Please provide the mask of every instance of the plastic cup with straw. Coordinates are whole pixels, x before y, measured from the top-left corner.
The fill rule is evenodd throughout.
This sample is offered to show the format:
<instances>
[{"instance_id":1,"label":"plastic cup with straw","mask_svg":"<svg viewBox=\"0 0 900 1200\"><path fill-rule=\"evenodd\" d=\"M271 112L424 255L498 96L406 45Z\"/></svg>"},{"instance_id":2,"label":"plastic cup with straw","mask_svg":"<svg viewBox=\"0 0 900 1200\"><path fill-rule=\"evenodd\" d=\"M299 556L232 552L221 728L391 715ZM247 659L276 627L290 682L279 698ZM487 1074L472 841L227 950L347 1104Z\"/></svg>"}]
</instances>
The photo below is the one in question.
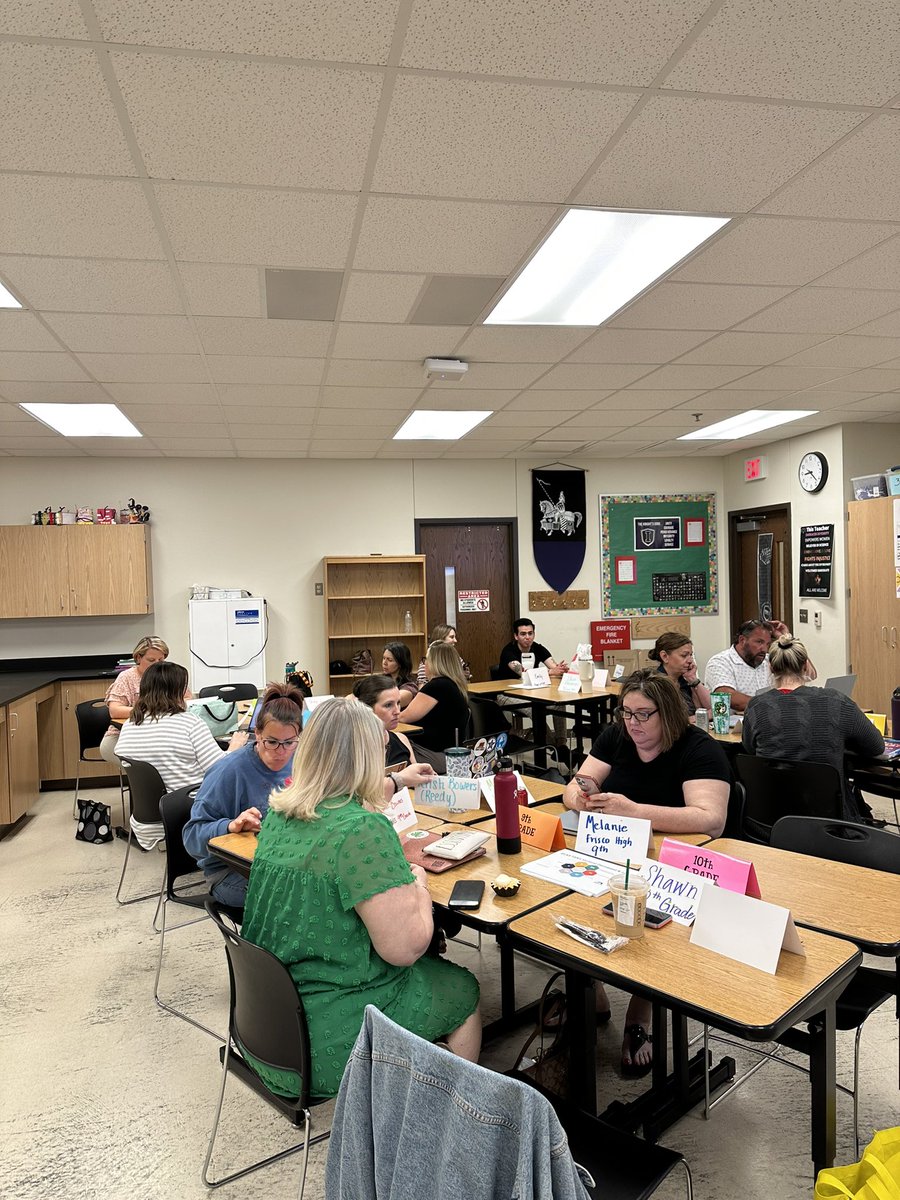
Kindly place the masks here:
<instances>
[{"instance_id":1,"label":"plastic cup with straw","mask_svg":"<svg viewBox=\"0 0 900 1200\"><path fill-rule=\"evenodd\" d=\"M646 909L647 884L645 879L637 873L631 878L631 861L627 858L624 873L613 876L609 881L609 886L612 897L613 909L617 935L631 939L644 938L644 917Z\"/></svg>"}]
</instances>

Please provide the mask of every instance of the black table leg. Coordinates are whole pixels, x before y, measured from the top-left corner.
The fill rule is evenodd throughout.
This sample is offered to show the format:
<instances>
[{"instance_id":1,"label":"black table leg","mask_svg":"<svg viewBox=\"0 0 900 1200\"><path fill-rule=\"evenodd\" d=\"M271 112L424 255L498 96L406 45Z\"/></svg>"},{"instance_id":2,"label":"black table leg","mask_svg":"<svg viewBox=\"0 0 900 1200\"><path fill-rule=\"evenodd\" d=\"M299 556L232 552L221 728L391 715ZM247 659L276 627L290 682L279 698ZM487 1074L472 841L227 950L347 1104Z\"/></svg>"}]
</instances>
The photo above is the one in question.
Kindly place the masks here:
<instances>
[{"instance_id":1,"label":"black table leg","mask_svg":"<svg viewBox=\"0 0 900 1200\"><path fill-rule=\"evenodd\" d=\"M566 970L567 1019L570 1029L569 1082L571 1099L579 1108L593 1116L597 1114L596 1063L597 1032L595 988L590 978L578 972Z\"/></svg>"},{"instance_id":2,"label":"black table leg","mask_svg":"<svg viewBox=\"0 0 900 1200\"><path fill-rule=\"evenodd\" d=\"M814 1174L834 1164L836 1145L836 1074L835 1003L832 998L831 1004L809 1025L810 1036L809 1045L811 1104L811 1154L814 1166Z\"/></svg>"}]
</instances>

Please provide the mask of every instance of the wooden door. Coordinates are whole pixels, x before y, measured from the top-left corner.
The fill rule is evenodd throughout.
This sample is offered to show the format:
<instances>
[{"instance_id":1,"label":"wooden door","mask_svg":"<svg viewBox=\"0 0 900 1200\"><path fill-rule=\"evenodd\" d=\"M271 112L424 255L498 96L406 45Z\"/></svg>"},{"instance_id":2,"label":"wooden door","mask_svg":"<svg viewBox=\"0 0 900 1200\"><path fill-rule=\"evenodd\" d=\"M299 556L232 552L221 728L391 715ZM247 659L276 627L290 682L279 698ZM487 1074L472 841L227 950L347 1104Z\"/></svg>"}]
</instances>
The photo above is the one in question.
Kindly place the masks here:
<instances>
[{"instance_id":1,"label":"wooden door","mask_svg":"<svg viewBox=\"0 0 900 1200\"><path fill-rule=\"evenodd\" d=\"M511 638L511 626L518 597L515 520L449 521L418 521L416 529L417 551L426 555L427 631L440 622L456 625L461 655L470 664L473 680L488 680L490 666L498 662L500 650ZM460 611L460 591L487 592L487 607L473 612Z\"/></svg>"},{"instance_id":2,"label":"wooden door","mask_svg":"<svg viewBox=\"0 0 900 1200\"><path fill-rule=\"evenodd\" d=\"M61 717L62 757L63 769L60 777L75 780L80 746L75 708L82 701L104 698L110 681L106 679L88 679L86 680L62 681L58 683ZM84 779L119 775L116 767L99 758L96 751L90 753L97 757L97 761L86 760L81 763L80 774Z\"/></svg>"},{"instance_id":3,"label":"wooden door","mask_svg":"<svg viewBox=\"0 0 900 1200\"><path fill-rule=\"evenodd\" d=\"M65 536L67 527L19 526L0 526L0 618L56 617L69 615L68 565Z\"/></svg>"},{"instance_id":4,"label":"wooden door","mask_svg":"<svg viewBox=\"0 0 900 1200\"><path fill-rule=\"evenodd\" d=\"M891 713L891 694L900 683L900 600L897 595L897 576L894 561L893 499L884 498L849 503L848 548L850 596L850 670L858 676L853 698L861 707L887 714Z\"/></svg>"},{"instance_id":5,"label":"wooden door","mask_svg":"<svg viewBox=\"0 0 900 1200\"><path fill-rule=\"evenodd\" d=\"M793 606L791 528L790 507L755 509L729 515L731 603L731 634L746 620L761 618L782 620L793 630Z\"/></svg>"},{"instance_id":6,"label":"wooden door","mask_svg":"<svg viewBox=\"0 0 900 1200\"><path fill-rule=\"evenodd\" d=\"M144 525L76 525L61 528L67 539L70 588L70 613L74 616L143 614L151 611L148 526Z\"/></svg>"},{"instance_id":7,"label":"wooden door","mask_svg":"<svg viewBox=\"0 0 900 1200\"><path fill-rule=\"evenodd\" d=\"M9 818L12 823L26 813L38 796L39 788L39 774L37 712L35 699L33 695L19 699L7 707L7 736L9 791Z\"/></svg>"}]
</instances>

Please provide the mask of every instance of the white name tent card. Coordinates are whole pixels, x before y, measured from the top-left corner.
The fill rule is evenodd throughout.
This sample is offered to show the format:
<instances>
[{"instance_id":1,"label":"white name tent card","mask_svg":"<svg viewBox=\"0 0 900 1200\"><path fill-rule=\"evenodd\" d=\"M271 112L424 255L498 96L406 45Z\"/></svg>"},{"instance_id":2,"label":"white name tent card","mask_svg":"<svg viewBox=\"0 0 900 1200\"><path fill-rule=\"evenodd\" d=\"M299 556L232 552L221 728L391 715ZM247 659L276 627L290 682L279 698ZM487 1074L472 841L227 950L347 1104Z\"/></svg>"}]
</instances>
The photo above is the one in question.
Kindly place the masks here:
<instances>
[{"instance_id":1,"label":"white name tent card","mask_svg":"<svg viewBox=\"0 0 900 1200\"><path fill-rule=\"evenodd\" d=\"M567 671L560 679L558 685L558 691L562 693L577 694L581 692L582 684L578 671Z\"/></svg>"},{"instance_id":2,"label":"white name tent card","mask_svg":"<svg viewBox=\"0 0 900 1200\"><path fill-rule=\"evenodd\" d=\"M586 811L579 814L579 822L575 849L580 853L624 865L629 858L634 863L643 863L646 859L652 831L651 821L641 818L617 817L597 812Z\"/></svg>"},{"instance_id":3,"label":"white name tent card","mask_svg":"<svg viewBox=\"0 0 900 1200\"><path fill-rule=\"evenodd\" d=\"M304 698L301 714L302 724L305 725L313 711L320 705L326 701L335 698L330 694L328 695L312 696Z\"/></svg>"},{"instance_id":4,"label":"white name tent card","mask_svg":"<svg viewBox=\"0 0 900 1200\"><path fill-rule=\"evenodd\" d=\"M482 794L492 812L496 812L494 790L495 776L486 776L478 780ZM527 796L527 803L530 807L534 802L534 797L528 792L526 784L520 772L515 771L516 786L517 790L525 789Z\"/></svg>"},{"instance_id":5,"label":"white name tent card","mask_svg":"<svg viewBox=\"0 0 900 1200\"><path fill-rule=\"evenodd\" d=\"M399 833L417 823L418 818L413 808L411 795L408 788L404 787L396 792L384 810L384 814L390 821L395 830Z\"/></svg>"},{"instance_id":6,"label":"white name tent card","mask_svg":"<svg viewBox=\"0 0 900 1200\"><path fill-rule=\"evenodd\" d=\"M640 872L648 883L647 907L666 913L677 923L687 926L691 925L695 918L697 906L705 886L715 886L708 880L691 874L684 870L656 861L648 861Z\"/></svg>"},{"instance_id":7,"label":"white name tent card","mask_svg":"<svg viewBox=\"0 0 900 1200\"><path fill-rule=\"evenodd\" d=\"M596 668L594 672L592 684L592 688L606 688L609 673L607 668Z\"/></svg>"},{"instance_id":8,"label":"white name tent card","mask_svg":"<svg viewBox=\"0 0 900 1200\"><path fill-rule=\"evenodd\" d=\"M692 943L771 974L775 975L781 950L804 956L806 952L793 921L790 910L755 898L714 886L706 886L702 890L690 939Z\"/></svg>"},{"instance_id":9,"label":"white name tent card","mask_svg":"<svg viewBox=\"0 0 900 1200\"><path fill-rule=\"evenodd\" d=\"M624 664L619 663L614 666L613 677L615 681L621 680L625 674L625 669Z\"/></svg>"},{"instance_id":10,"label":"white name tent card","mask_svg":"<svg viewBox=\"0 0 900 1200\"><path fill-rule=\"evenodd\" d=\"M481 808L481 796L480 781L475 779L441 776L437 776L416 786L416 803L421 806L446 806L452 811L465 811Z\"/></svg>"},{"instance_id":11,"label":"white name tent card","mask_svg":"<svg viewBox=\"0 0 900 1200\"><path fill-rule=\"evenodd\" d=\"M549 671L545 666L540 666L524 671L522 677L522 687L530 689L538 689L550 686L550 678Z\"/></svg>"}]
</instances>

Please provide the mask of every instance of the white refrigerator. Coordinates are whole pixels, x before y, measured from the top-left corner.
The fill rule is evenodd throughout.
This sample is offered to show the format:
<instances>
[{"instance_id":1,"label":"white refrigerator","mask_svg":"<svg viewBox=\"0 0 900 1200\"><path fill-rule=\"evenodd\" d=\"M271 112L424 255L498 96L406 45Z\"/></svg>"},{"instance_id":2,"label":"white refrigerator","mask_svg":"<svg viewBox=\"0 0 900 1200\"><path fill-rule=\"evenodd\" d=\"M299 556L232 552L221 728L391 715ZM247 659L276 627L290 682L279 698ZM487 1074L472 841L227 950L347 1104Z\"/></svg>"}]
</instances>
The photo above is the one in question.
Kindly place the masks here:
<instances>
[{"instance_id":1,"label":"white refrigerator","mask_svg":"<svg viewBox=\"0 0 900 1200\"><path fill-rule=\"evenodd\" d=\"M262 690L267 682L265 663L265 648L267 640L267 620L266 599L259 597L244 597L237 599L190 599L189 604L190 685L195 695L202 687L226 683L252 683Z\"/></svg>"}]
</instances>

